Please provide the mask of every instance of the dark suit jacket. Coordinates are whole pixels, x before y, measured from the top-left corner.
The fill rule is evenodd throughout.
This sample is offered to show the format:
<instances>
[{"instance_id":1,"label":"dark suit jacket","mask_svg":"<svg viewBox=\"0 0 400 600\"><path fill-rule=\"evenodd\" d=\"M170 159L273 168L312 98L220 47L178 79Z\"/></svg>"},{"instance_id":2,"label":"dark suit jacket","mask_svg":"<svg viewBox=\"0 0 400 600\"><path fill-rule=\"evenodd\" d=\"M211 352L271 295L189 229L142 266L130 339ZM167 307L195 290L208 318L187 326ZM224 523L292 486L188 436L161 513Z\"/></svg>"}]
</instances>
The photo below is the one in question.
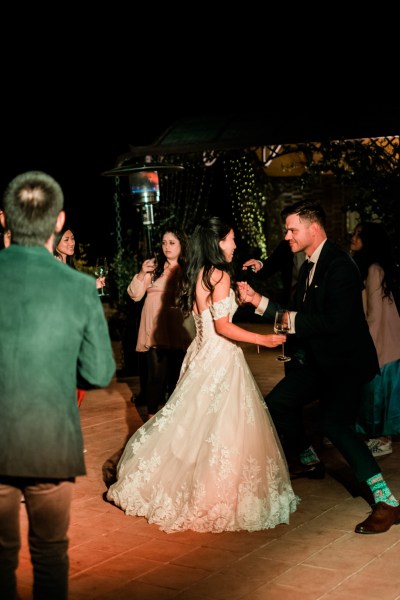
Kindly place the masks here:
<instances>
[{"instance_id":1,"label":"dark suit jacket","mask_svg":"<svg viewBox=\"0 0 400 600\"><path fill-rule=\"evenodd\" d=\"M295 320L296 335L288 335L287 349L288 353L303 349L306 361L330 377L343 377L353 375L367 382L379 372L377 355L364 313L362 302L362 280L358 269L352 258L345 252L328 240L324 244L316 266L312 282L303 301L304 290L299 279L293 309L298 311ZM270 301L263 317L266 321L273 321L277 305Z\"/></svg>"},{"instance_id":2,"label":"dark suit jacket","mask_svg":"<svg viewBox=\"0 0 400 600\"><path fill-rule=\"evenodd\" d=\"M85 474L82 433L76 393L77 376L89 386L107 387L114 373L115 366L109 334L103 308L97 292L94 277L79 272L60 262L45 247L26 247L13 244L0 253L0 475L12 476L63 479Z\"/></svg>"},{"instance_id":3,"label":"dark suit jacket","mask_svg":"<svg viewBox=\"0 0 400 600\"><path fill-rule=\"evenodd\" d=\"M258 272L258 277L266 279L277 273L280 273L282 282L283 293L282 294L282 302L287 305L290 299L292 290L292 277L294 261L294 255L287 240L281 240L277 247L273 251L264 262L262 269Z\"/></svg>"}]
</instances>

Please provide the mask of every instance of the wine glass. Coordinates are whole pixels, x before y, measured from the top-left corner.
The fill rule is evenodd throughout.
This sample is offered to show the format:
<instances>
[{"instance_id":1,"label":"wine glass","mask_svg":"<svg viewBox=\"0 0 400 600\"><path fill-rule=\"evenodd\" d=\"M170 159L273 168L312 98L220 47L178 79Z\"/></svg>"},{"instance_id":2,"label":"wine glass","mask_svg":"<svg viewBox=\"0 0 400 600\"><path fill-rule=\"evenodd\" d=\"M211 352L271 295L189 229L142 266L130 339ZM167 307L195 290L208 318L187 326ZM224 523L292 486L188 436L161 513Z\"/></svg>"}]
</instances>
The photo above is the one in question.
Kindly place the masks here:
<instances>
[{"instance_id":1,"label":"wine glass","mask_svg":"<svg viewBox=\"0 0 400 600\"><path fill-rule=\"evenodd\" d=\"M96 261L95 271L94 272L97 278L98 277L106 277L108 273L108 263L106 258L104 257L98 257ZM104 287L100 287L98 292L99 296L103 296L105 295L104 291Z\"/></svg>"},{"instance_id":2,"label":"wine glass","mask_svg":"<svg viewBox=\"0 0 400 600\"><path fill-rule=\"evenodd\" d=\"M284 309L280 309L276 311L274 325L274 330L275 334L287 334L290 330L290 314L288 310ZM275 359L282 362L290 361L291 359L290 357L285 355L284 348L284 342L282 342L282 354Z\"/></svg>"}]
</instances>

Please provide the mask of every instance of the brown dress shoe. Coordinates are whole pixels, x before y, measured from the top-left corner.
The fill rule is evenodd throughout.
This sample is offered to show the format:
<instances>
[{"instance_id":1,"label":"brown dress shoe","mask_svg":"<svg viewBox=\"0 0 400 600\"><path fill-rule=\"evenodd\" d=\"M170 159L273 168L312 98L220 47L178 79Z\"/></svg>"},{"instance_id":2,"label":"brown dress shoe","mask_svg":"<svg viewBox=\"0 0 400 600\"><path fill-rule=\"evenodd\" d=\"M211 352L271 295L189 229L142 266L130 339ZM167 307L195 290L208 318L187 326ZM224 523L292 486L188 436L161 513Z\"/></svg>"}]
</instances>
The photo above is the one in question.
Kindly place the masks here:
<instances>
[{"instance_id":1,"label":"brown dress shoe","mask_svg":"<svg viewBox=\"0 0 400 600\"><path fill-rule=\"evenodd\" d=\"M290 479L296 479L304 477L311 479L323 479L325 476L325 468L324 464L320 461L306 465L303 464L299 461L289 464L289 469Z\"/></svg>"},{"instance_id":2,"label":"brown dress shoe","mask_svg":"<svg viewBox=\"0 0 400 600\"><path fill-rule=\"evenodd\" d=\"M395 507L387 504L387 503L380 501L372 506L371 514L362 522L355 526L355 533L366 534L373 534L382 533L388 531L392 525L400 523L400 505Z\"/></svg>"}]
</instances>

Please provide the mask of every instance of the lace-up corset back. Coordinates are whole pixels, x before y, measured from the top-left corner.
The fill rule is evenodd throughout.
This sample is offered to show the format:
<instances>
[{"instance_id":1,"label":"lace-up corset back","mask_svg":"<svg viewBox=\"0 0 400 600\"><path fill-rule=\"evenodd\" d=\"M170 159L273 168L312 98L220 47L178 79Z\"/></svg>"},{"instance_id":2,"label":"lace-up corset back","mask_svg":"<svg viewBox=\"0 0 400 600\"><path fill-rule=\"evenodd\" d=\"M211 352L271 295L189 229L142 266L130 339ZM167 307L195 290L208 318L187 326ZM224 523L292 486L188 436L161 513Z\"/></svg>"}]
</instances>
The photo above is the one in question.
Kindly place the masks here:
<instances>
[{"instance_id":1,"label":"lace-up corset back","mask_svg":"<svg viewBox=\"0 0 400 600\"><path fill-rule=\"evenodd\" d=\"M199 347L212 338L219 337L214 326L213 321L229 314L229 320L231 321L238 307L236 301L234 292L231 288L230 295L224 299L214 303L207 309L206 309L199 315L193 313L196 329L196 342Z\"/></svg>"}]
</instances>

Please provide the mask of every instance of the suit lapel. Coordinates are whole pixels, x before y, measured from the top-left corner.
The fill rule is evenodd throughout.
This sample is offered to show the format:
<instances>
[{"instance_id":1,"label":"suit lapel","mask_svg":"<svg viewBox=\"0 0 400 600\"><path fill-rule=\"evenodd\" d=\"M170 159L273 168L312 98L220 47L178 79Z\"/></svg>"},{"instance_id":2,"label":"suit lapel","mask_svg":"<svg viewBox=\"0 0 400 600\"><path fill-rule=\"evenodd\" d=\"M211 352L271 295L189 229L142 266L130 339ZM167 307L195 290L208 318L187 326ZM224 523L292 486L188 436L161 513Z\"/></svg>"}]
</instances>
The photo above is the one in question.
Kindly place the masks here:
<instances>
[{"instance_id":1,"label":"suit lapel","mask_svg":"<svg viewBox=\"0 0 400 600\"><path fill-rule=\"evenodd\" d=\"M298 279L296 287L296 307L299 307L303 303L305 294L308 275L308 270L307 261L304 261L299 270Z\"/></svg>"},{"instance_id":2,"label":"suit lapel","mask_svg":"<svg viewBox=\"0 0 400 600\"><path fill-rule=\"evenodd\" d=\"M330 260L329 256L331 253L331 243L327 240L326 240L314 269L313 278L306 295L306 287L308 275L307 259L302 265L299 272L297 289L296 300L296 305L300 308L306 300L307 294L310 295L314 289L318 287L321 276L325 271L326 266Z\"/></svg>"}]
</instances>

